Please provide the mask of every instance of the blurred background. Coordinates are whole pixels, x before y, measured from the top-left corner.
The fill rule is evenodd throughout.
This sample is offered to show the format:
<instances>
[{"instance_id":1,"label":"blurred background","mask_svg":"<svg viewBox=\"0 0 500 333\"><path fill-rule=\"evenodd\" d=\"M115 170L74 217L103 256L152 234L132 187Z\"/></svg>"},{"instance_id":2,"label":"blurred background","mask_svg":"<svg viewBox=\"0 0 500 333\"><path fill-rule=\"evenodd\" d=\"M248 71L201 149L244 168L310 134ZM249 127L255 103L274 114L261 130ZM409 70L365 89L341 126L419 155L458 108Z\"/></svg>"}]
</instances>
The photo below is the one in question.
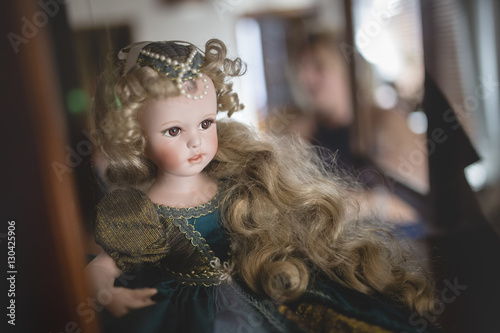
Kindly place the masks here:
<instances>
[{"instance_id":1,"label":"blurred background","mask_svg":"<svg viewBox=\"0 0 500 333\"><path fill-rule=\"evenodd\" d=\"M322 149L322 156L331 164L333 152L336 166L363 185L364 214L390 222L401 237L414 240L422 260L433 273L440 302L426 320L436 319L445 332L500 332L500 284L500 157L499 30L500 4L493 0L183 0L64 0L2 1L2 99L8 102L2 113L2 135L6 153L2 164L4 179L1 207L4 218L0 232L2 253L7 253L7 221L16 220L17 274L16 329L57 332L97 332L97 314L103 309L86 295L87 285L80 271L92 255L101 251L93 241L92 223L95 206L103 194L96 171L99 166L92 162L88 113L99 73L114 64L118 50L131 43L144 40L187 40L201 47L212 37L226 42L230 57L241 57L248 67L247 73L234 81L245 110L233 116L238 120L277 135L297 135ZM447 290L455 297L442 297ZM417 329L426 323L415 323Z\"/></svg>"}]
</instances>

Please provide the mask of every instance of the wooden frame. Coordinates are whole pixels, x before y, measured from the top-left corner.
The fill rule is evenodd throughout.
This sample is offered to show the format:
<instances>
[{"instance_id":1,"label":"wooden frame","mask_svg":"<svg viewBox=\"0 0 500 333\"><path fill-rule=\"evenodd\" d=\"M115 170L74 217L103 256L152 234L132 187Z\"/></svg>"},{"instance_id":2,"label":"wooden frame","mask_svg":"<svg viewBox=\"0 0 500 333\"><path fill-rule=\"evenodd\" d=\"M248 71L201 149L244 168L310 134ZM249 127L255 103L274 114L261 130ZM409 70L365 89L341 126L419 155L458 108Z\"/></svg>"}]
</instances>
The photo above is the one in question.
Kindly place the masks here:
<instances>
[{"instance_id":1,"label":"wooden frame","mask_svg":"<svg viewBox=\"0 0 500 333\"><path fill-rule=\"evenodd\" d=\"M4 110L2 123L6 125L2 142L7 144L4 176L5 182L3 202L8 215L2 222L2 233L7 220L15 220L16 254L15 331L78 332L97 332L96 310L90 305L83 270L85 264L79 206L73 179L70 175L61 182L53 168L53 163L57 161L64 163L66 156L67 135L61 98L54 67L50 41L50 17L33 1L4 1L0 6L4 15L1 24L5 36L11 33L19 37L20 44L6 43L2 63L2 96L8 103ZM29 33L27 27L31 23L35 28ZM46 24L41 24L43 17L47 17ZM5 314L1 325L6 323ZM4 266L4 256L2 256L2 269Z\"/></svg>"}]
</instances>

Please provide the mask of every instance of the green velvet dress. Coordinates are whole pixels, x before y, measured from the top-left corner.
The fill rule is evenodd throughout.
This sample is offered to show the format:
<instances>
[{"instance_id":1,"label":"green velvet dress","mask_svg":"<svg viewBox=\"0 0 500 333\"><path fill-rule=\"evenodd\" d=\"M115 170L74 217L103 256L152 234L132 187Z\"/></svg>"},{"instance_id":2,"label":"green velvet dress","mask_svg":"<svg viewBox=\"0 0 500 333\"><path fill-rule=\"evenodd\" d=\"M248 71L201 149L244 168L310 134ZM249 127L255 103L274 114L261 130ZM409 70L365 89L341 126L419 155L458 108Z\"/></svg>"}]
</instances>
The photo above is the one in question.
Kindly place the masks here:
<instances>
[{"instance_id":1,"label":"green velvet dress","mask_svg":"<svg viewBox=\"0 0 500 333\"><path fill-rule=\"evenodd\" d=\"M220 223L217 194L209 203L196 207L178 209L155 204L141 190L117 190L106 196L97 206L95 239L115 261L124 273L114 284L128 288L153 287L159 290L153 298L156 304L132 311L123 317L115 318L105 311L101 315L101 326L103 332L322 332L432 332L436 329L429 323L383 301L335 285L319 276L313 278L307 292L296 302L285 304L277 304L252 291L235 277L230 275L230 244Z\"/></svg>"}]
</instances>

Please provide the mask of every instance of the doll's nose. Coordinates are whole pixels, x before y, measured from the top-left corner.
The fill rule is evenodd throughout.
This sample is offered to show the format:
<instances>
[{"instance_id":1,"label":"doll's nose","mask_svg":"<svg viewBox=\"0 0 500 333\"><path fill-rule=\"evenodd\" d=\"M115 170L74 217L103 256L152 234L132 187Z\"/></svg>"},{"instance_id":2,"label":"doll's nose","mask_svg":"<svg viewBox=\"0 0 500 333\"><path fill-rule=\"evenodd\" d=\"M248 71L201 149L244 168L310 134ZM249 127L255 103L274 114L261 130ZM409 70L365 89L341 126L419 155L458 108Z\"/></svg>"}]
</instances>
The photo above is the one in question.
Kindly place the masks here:
<instances>
[{"instance_id":1,"label":"doll's nose","mask_svg":"<svg viewBox=\"0 0 500 333\"><path fill-rule=\"evenodd\" d=\"M192 133L190 136L188 141L187 144L189 148L196 148L200 146L202 142L201 137L202 136L198 133Z\"/></svg>"}]
</instances>

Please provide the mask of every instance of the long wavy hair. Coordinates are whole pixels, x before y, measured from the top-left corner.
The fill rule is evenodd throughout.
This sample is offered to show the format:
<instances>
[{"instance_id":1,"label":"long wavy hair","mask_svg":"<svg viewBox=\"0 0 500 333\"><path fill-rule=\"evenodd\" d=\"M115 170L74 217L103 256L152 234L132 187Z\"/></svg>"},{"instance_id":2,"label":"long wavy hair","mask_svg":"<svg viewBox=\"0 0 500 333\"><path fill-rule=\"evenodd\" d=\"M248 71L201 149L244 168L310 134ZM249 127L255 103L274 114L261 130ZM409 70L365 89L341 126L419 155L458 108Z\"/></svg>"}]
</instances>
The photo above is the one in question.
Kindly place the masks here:
<instances>
[{"instance_id":1,"label":"long wavy hair","mask_svg":"<svg viewBox=\"0 0 500 333\"><path fill-rule=\"evenodd\" d=\"M225 180L220 199L222 221L230 236L235 273L254 291L264 294L279 302L294 301L304 293L313 274L321 274L341 285L369 295L381 295L422 314L433 306L433 288L428 279L386 230L371 223L365 223L355 218L357 203L353 196L352 183L337 175L324 165L314 148L296 140L264 136L235 121L218 121L219 148L214 160L203 170L211 177ZM137 118L149 99L179 95L178 89L173 82L150 68L136 66L127 75L121 76L122 67L103 75L95 98L94 122L99 134L94 141L97 151L107 160L106 181L118 186L140 186L156 177L156 166L144 155L145 143ZM206 43L204 60L201 70L213 80L217 94L218 110L231 114L242 108L228 78L243 74L244 68L241 59L230 60L226 58L227 49L221 41L213 39Z\"/></svg>"}]
</instances>

